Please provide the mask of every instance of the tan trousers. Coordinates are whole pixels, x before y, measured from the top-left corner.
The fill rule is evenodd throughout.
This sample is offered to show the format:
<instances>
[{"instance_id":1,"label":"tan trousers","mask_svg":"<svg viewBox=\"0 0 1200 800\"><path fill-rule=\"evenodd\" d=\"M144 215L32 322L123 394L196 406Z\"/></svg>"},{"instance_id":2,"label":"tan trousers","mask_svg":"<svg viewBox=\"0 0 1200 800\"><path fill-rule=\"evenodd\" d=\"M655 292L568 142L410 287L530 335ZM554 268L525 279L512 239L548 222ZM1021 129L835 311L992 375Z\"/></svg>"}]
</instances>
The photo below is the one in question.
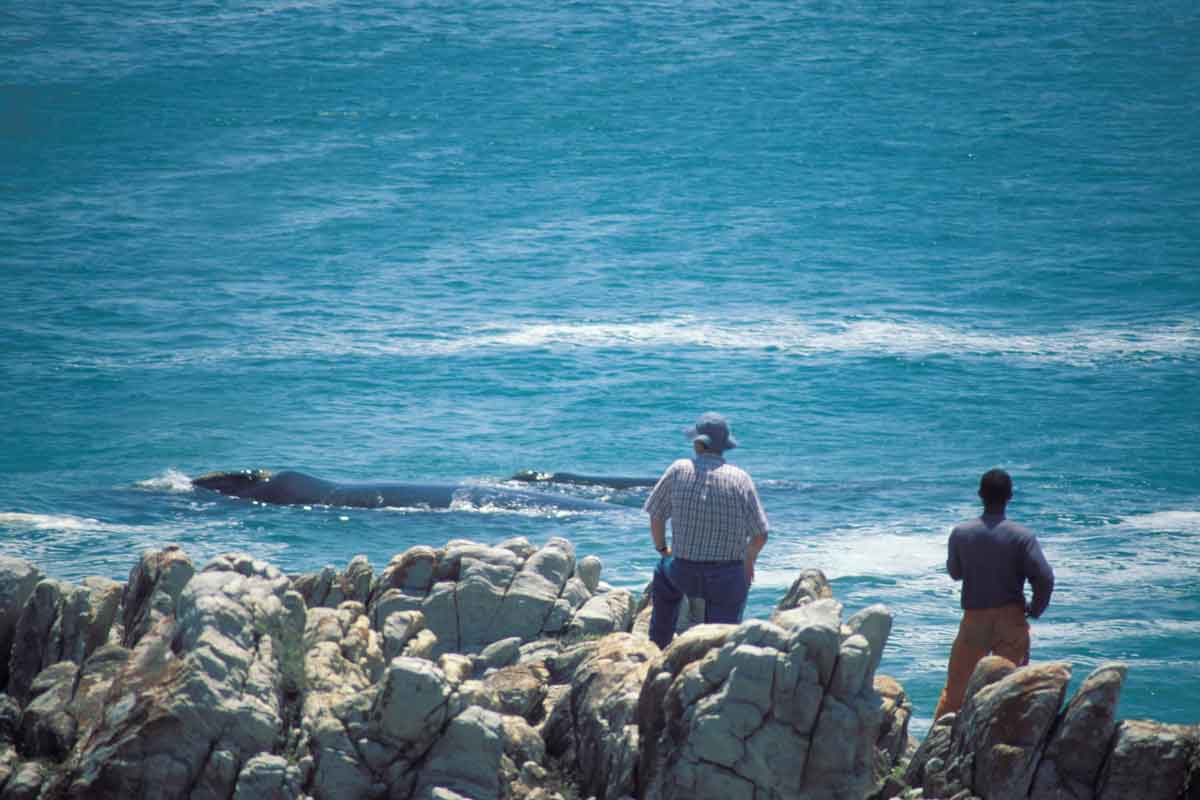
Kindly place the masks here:
<instances>
[{"instance_id":1,"label":"tan trousers","mask_svg":"<svg viewBox=\"0 0 1200 800\"><path fill-rule=\"evenodd\" d=\"M1009 660L1018 666L1025 666L1029 661L1030 644L1029 625L1025 617L1024 605L1020 602L996 608L965 610L951 651L946 685L941 694L934 719L940 718L944 714L958 711L962 705L967 684L978 662L987 655L993 653Z\"/></svg>"}]
</instances>

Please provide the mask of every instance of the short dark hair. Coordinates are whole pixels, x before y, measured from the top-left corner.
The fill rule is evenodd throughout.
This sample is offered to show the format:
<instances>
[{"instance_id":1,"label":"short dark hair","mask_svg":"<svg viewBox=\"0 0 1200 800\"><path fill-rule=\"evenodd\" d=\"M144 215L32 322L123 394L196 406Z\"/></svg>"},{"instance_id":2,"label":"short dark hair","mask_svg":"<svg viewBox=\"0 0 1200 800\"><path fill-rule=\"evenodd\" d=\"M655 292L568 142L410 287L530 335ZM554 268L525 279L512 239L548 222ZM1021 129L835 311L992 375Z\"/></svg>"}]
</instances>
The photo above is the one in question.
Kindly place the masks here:
<instances>
[{"instance_id":1,"label":"short dark hair","mask_svg":"<svg viewBox=\"0 0 1200 800\"><path fill-rule=\"evenodd\" d=\"M1013 495L1013 486L1011 478L1007 472L1001 469L991 469L981 476L979 488L979 495L986 506L1006 505Z\"/></svg>"}]
</instances>

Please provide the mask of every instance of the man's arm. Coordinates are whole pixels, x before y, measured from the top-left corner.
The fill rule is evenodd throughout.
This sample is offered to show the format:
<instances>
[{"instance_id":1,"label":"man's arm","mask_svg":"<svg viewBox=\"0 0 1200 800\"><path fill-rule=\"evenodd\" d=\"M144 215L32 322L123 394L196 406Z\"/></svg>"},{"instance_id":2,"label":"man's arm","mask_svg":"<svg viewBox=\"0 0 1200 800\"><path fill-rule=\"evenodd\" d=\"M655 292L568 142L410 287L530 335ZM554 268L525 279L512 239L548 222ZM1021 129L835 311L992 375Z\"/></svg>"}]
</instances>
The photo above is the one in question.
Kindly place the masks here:
<instances>
[{"instance_id":1,"label":"man's arm","mask_svg":"<svg viewBox=\"0 0 1200 800\"><path fill-rule=\"evenodd\" d=\"M1023 570L1033 589L1033 597L1027 609L1027 614L1032 618L1039 618L1048 606L1054 587L1054 573L1046 559L1036 538L1030 534L1025 548Z\"/></svg>"},{"instance_id":2,"label":"man's arm","mask_svg":"<svg viewBox=\"0 0 1200 800\"><path fill-rule=\"evenodd\" d=\"M963 574L961 559L958 544L959 537L956 535L956 531L952 531L948 541L948 547L947 570L951 577L956 581L962 580Z\"/></svg>"},{"instance_id":3,"label":"man's arm","mask_svg":"<svg viewBox=\"0 0 1200 800\"><path fill-rule=\"evenodd\" d=\"M651 517L650 524L651 535L655 548L661 555L666 556L670 555L670 549L666 543L666 518Z\"/></svg>"},{"instance_id":4,"label":"man's arm","mask_svg":"<svg viewBox=\"0 0 1200 800\"><path fill-rule=\"evenodd\" d=\"M753 582L756 561L759 554L767 542L769 525L768 520L755 486L751 480L748 495L746 499L748 524L751 535L747 545L746 557L744 561L746 578L748 584Z\"/></svg>"},{"instance_id":5,"label":"man's arm","mask_svg":"<svg viewBox=\"0 0 1200 800\"><path fill-rule=\"evenodd\" d=\"M752 583L754 578L755 570L755 564L758 556L767 541L768 537L767 532L753 536L748 543L745 561L745 570L747 583Z\"/></svg>"},{"instance_id":6,"label":"man's arm","mask_svg":"<svg viewBox=\"0 0 1200 800\"><path fill-rule=\"evenodd\" d=\"M670 550L666 543L666 523L671 515L671 491L673 468L673 464L659 480L651 492L642 509L650 516L650 525L651 535L655 548L660 554L665 556L670 554Z\"/></svg>"}]
</instances>

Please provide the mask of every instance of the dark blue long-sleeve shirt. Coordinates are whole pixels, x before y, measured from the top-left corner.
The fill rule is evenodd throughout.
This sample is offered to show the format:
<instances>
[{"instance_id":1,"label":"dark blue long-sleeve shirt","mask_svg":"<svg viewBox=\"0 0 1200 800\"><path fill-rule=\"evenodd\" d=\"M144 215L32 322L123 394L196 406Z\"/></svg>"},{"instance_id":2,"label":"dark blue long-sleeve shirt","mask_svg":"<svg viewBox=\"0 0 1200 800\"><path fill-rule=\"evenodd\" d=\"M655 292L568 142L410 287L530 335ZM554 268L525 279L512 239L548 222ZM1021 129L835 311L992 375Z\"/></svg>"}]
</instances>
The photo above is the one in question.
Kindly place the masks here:
<instances>
[{"instance_id":1,"label":"dark blue long-sleeve shirt","mask_svg":"<svg viewBox=\"0 0 1200 800\"><path fill-rule=\"evenodd\" d=\"M1035 535L1025 527L1006 519L1003 514L985 514L979 518L956 526L949 537L947 568L952 578L963 581L961 604L963 609L979 609L994 608L1013 603L1025 603L1024 584L1027 579L1033 588L1033 597L1028 607L1029 616L1038 618L1049 604L1054 585L1054 574L1043 553Z\"/></svg>"}]
</instances>

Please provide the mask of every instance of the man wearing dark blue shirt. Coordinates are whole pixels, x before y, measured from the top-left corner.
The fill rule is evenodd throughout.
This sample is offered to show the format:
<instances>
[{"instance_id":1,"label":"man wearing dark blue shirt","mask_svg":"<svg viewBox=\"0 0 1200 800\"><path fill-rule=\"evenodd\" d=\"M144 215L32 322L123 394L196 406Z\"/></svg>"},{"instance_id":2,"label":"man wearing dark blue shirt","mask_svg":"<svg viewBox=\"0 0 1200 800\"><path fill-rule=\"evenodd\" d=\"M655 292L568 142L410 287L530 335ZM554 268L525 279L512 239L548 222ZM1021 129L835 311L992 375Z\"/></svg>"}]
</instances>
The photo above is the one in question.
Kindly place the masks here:
<instances>
[{"instance_id":1,"label":"man wearing dark blue shirt","mask_svg":"<svg viewBox=\"0 0 1200 800\"><path fill-rule=\"evenodd\" d=\"M955 527L949 537L947 569L953 579L962 581L961 604L964 612L950 658L947 681L940 697L934 719L961 707L967 683L978 662L989 653L995 653L1020 666L1028 663L1030 646L1029 627L1026 617L1038 618L1049 604L1054 584L1054 575L1034 534L1026 528L1005 518L1005 509L1013 494L1011 477L1003 470L993 468L981 477L979 492L984 508L983 516ZM1024 586L1026 579L1032 585L1033 595L1031 602L1025 601Z\"/></svg>"}]
</instances>

